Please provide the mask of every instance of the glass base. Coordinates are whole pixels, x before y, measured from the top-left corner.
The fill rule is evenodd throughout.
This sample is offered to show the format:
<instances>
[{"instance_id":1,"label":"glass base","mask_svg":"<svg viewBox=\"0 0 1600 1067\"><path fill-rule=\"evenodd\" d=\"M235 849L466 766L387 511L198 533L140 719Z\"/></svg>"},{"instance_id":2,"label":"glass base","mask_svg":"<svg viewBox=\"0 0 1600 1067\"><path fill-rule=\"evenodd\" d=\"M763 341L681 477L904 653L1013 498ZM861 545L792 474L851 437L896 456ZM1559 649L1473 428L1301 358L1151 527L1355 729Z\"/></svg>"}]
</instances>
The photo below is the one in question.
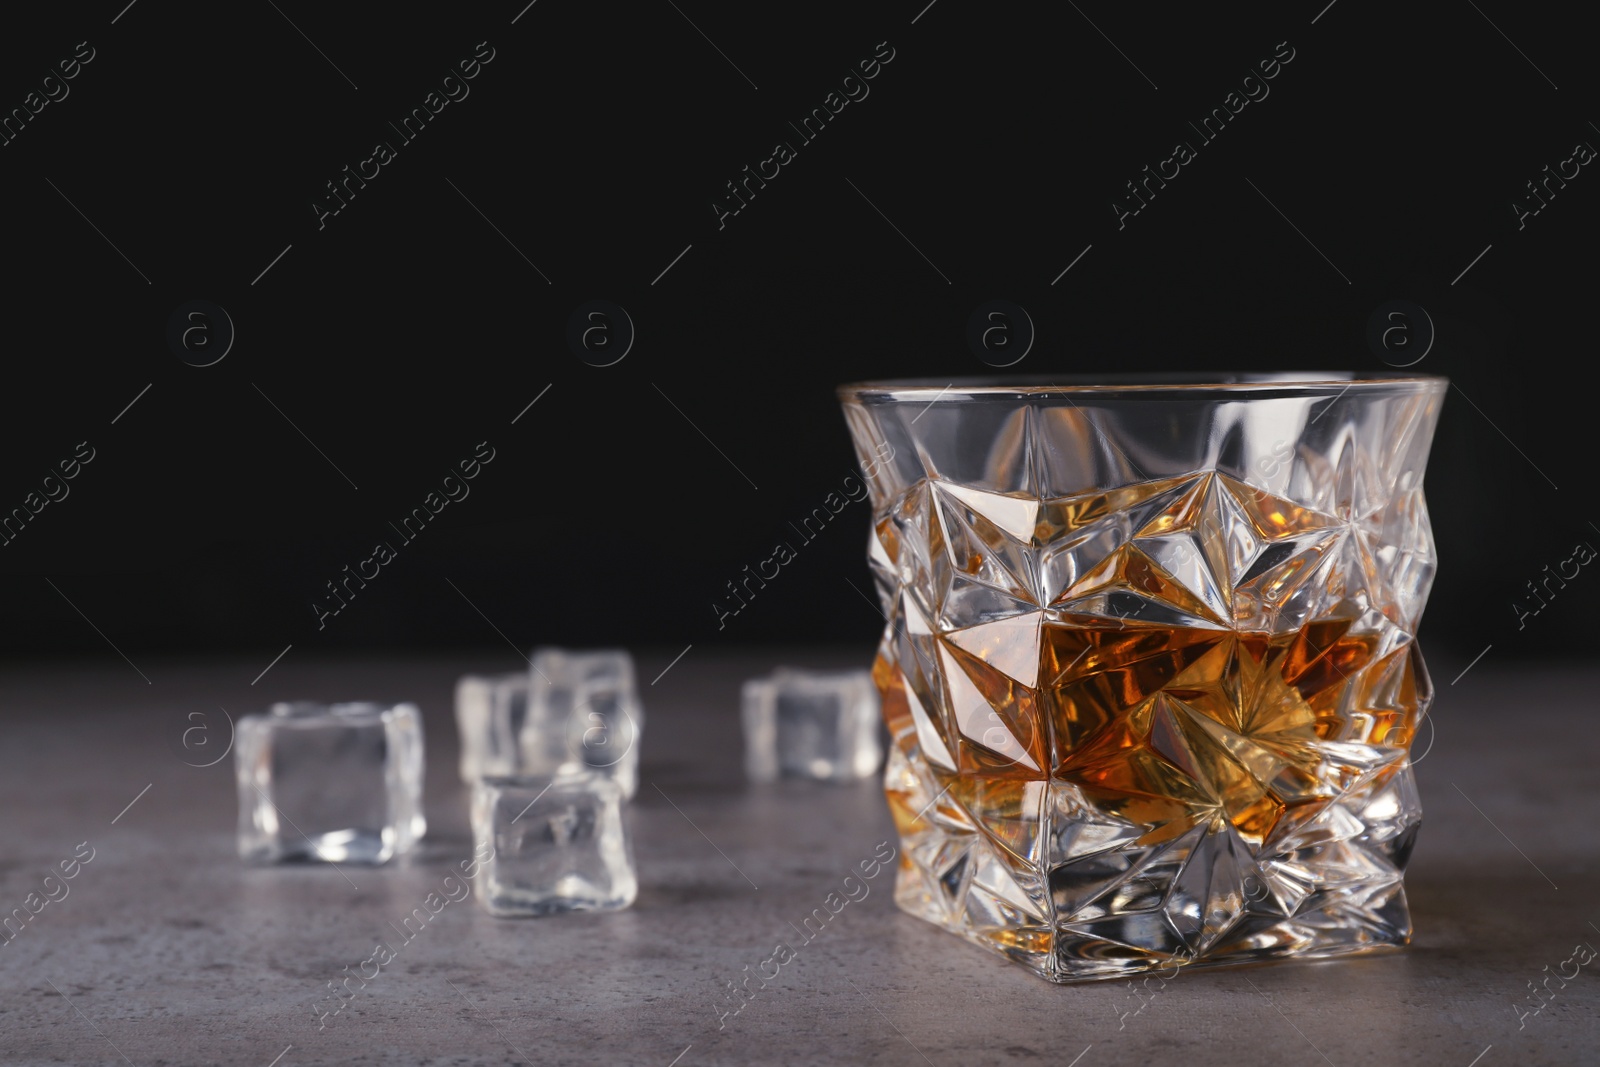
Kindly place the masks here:
<instances>
[{"instance_id":1,"label":"glass base","mask_svg":"<svg viewBox=\"0 0 1600 1067\"><path fill-rule=\"evenodd\" d=\"M904 840L894 895L900 909L1013 961L1051 982L1067 984L1152 974L1168 980L1183 970L1245 965L1289 958L1317 959L1391 950L1410 944L1412 926L1403 884L1394 876L1308 895L1292 913L1270 894L1251 902L1240 880L1230 902L1226 886L1212 895L1207 922L1184 896L1193 890L1179 877L1154 907L1110 913L1117 903L1137 892L1138 875L1104 889L1099 898L1054 924L1038 919L1042 909L1005 902L993 886L993 868L985 880L982 862L956 861L961 870L938 872L925 859L952 857L961 847L948 840L931 848L925 837L920 842ZM1217 845L1207 845L1207 838L1226 838L1225 833L1206 835L1183 859L1215 874Z\"/></svg>"}]
</instances>

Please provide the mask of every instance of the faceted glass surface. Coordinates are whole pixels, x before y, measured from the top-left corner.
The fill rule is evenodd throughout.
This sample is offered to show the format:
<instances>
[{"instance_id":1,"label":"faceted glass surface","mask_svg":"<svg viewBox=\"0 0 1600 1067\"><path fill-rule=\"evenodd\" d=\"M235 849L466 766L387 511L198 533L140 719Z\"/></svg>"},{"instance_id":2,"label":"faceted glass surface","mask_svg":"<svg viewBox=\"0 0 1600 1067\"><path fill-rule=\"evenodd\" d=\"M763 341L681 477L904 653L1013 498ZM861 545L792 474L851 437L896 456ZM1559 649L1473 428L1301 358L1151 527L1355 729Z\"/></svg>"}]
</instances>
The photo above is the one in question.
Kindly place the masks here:
<instances>
[{"instance_id":1,"label":"faceted glass surface","mask_svg":"<svg viewBox=\"0 0 1600 1067\"><path fill-rule=\"evenodd\" d=\"M513 775L521 771L520 736L526 722L531 688L529 673L519 672L494 676L466 675L458 680L455 697L455 713L460 741L459 773L463 781L470 783L480 777Z\"/></svg>"},{"instance_id":2,"label":"faceted glass surface","mask_svg":"<svg viewBox=\"0 0 1600 1067\"><path fill-rule=\"evenodd\" d=\"M422 809L423 743L419 710L412 704L338 703L330 705L297 702L274 704L266 714L244 715L238 724L234 756L240 805L238 844L241 857L254 862L305 860L378 864L410 849L426 830Z\"/></svg>"},{"instance_id":3,"label":"faceted glass surface","mask_svg":"<svg viewBox=\"0 0 1600 1067\"><path fill-rule=\"evenodd\" d=\"M613 779L630 799L638 788L639 739L644 725L644 712L638 696L632 659L627 651L616 649L577 652L554 648L537 649L531 661L529 713L521 735L522 775L550 776L588 770Z\"/></svg>"},{"instance_id":4,"label":"faceted glass surface","mask_svg":"<svg viewBox=\"0 0 1600 1067\"><path fill-rule=\"evenodd\" d=\"M588 770L549 778L529 777L481 779L474 788L472 819L478 854L493 853L485 863L484 902L491 914L502 916L539 916L568 911L621 909L632 903L638 891L621 788L611 777Z\"/></svg>"},{"instance_id":5,"label":"faceted glass surface","mask_svg":"<svg viewBox=\"0 0 1600 1067\"><path fill-rule=\"evenodd\" d=\"M901 907L1060 982L1283 956L1328 956L1407 943L1412 929L1401 879L1421 817L1408 750L1433 693L1414 638L1436 563L1421 483L1445 382L1442 378L1347 378L1132 387L939 383L844 387L840 395L875 506L868 558L888 618L874 670L893 740L884 785L903 844L896 899Z\"/></svg>"},{"instance_id":6,"label":"faceted glass surface","mask_svg":"<svg viewBox=\"0 0 1600 1067\"><path fill-rule=\"evenodd\" d=\"M844 782L870 776L878 770L883 754L878 735L880 718L877 693L868 670L820 672L780 669L769 677L747 680L741 689L747 776L756 781L773 781L783 776Z\"/></svg>"}]
</instances>

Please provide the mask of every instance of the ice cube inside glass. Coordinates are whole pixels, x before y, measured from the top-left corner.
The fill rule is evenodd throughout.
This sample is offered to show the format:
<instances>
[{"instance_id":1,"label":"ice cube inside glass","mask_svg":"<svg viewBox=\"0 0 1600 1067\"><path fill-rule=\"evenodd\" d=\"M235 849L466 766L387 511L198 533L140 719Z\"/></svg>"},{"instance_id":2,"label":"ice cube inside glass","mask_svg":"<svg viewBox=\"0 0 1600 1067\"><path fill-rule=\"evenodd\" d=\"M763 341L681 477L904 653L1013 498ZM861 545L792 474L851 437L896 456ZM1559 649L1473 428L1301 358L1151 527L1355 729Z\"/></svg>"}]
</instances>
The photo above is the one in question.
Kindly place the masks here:
<instances>
[{"instance_id":1,"label":"ice cube inside glass","mask_svg":"<svg viewBox=\"0 0 1600 1067\"><path fill-rule=\"evenodd\" d=\"M607 775L585 770L551 777L491 777L478 780L474 788L472 818L477 854L488 854L482 898L490 914L506 917L528 917L589 910L616 910L629 906L637 895L637 883L621 787Z\"/></svg>"},{"instance_id":2,"label":"ice cube inside glass","mask_svg":"<svg viewBox=\"0 0 1600 1067\"><path fill-rule=\"evenodd\" d=\"M878 695L867 670L819 671L781 669L767 677L748 680L742 689L742 714L746 746L746 767L749 778L764 782L788 777L828 781L849 781L873 775L882 760Z\"/></svg>"},{"instance_id":3,"label":"ice cube inside glass","mask_svg":"<svg viewBox=\"0 0 1600 1067\"><path fill-rule=\"evenodd\" d=\"M241 858L253 862L313 861L378 864L409 850L426 832L422 807L423 746L420 711L412 704L294 702L274 704L266 714L245 715L238 723L235 758L240 807L238 846Z\"/></svg>"},{"instance_id":4,"label":"ice cube inside glass","mask_svg":"<svg viewBox=\"0 0 1600 1067\"><path fill-rule=\"evenodd\" d=\"M526 724L531 685L528 671L493 676L465 675L458 680L455 697L455 714L460 741L459 773L463 781L470 783L481 777L513 775L522 772L521 734Z\"/></svg>"}]
</instances>

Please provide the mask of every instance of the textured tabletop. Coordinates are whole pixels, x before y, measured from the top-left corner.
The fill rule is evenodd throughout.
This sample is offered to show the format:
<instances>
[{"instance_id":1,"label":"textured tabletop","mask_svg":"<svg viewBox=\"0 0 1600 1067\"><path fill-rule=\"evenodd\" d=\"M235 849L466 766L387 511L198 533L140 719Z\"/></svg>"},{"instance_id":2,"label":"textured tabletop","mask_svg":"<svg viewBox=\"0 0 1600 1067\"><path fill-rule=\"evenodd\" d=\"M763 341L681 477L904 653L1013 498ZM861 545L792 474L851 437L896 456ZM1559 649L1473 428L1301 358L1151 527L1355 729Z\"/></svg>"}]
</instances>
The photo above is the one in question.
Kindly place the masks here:
<instances>
[{"instance_id":1,"label":"textured tabletop","mask_svg":"<svg viewBox=\"0 0 1600 1067\"><path fill-rule=\"evenodd\" d=\"M0 942L0 1062L36 1064L632 1064L1061 1064L1443 1064L1455 1067L1597 1062L1600 957L1579 965L1600 940L1599 733L1593 728L1600 669L1477 666L1453 687L1464 662L1433 661L1440 697L1417 745L1425 822L1406 882L1418 933L1409 950L1365 958L1193 972L1166 982L1055 986L894 909L887 870L808 938L798 927L894 834L878 784L749 786L742 777L738 682L777 665L865 665L863 655L769 651L733 656L694 647L651 685L677 650L639 659L647 711L640 792L631 809L641 892L629 911L519 921L490 919L472 899L447 905L407 942L395 930L471 852L466 791L457 779L450 693L459 673L515 669L516 657L326 661L285 659L252 688L259 663L139 663L149 685L123 662L0 672L0 912L19 908L65 860L78 866L12 942ZM244 867L235 858L232 758L202 769L177 739L198 723L226 743L227 720L279 699L415 699L426 715L428 836L419 851L384 868ZM384 939L396 958L320 1029L312 1006ZM760 967L781 941L795 956L735 1015L722 990Z\"/></svg>"}]
</instances>

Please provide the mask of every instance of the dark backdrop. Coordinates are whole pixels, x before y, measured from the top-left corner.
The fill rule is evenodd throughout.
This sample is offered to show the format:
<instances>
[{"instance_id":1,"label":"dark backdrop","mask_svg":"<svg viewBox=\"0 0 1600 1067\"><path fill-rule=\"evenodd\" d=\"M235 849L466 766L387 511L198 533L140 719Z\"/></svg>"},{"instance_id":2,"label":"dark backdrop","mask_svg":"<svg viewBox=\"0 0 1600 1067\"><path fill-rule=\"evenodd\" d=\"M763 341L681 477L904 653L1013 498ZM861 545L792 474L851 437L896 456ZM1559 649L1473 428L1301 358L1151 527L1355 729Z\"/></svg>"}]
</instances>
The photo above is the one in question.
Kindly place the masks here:
<instances>
[{"instance_id":1,"label":"dark backdrop","mask_svg":"<svg viewBox=\"0 0 1600 1067\"><path fill-rule=\"evenodd\" d=\"M675 0L606 5L550 0L422 6L97 1L26 17L9 10L0 43L0 108L22 108L1 145L6 387L0 439L0 511L63 490L0 549L5 656L242 653L552 643L680 644L785 640L871 642L882 622L862 598L867 507L855 503L720 632L712 600L854 469L833 386L862 378L984 374L964 335L970 314L990 298L1025 307L1037 336L1018 373L1384 367L1366 334L1373 311L1395 299L1425 308L1436 335L1418 369L1453 379L1427 480L1442 562L1424 638L1464 656L1586 655L1593 635L1585 571L1519 631L1512 601L1583 541L1600 544L1592 498L1592 246L1600 186L1573 146L1600 143L1589 42L1568 20L1498 2L1398 9L1362 0L1266 6L982 5L965 0L757 5ZM590 299L626 308L637 336L621 363L592 367L567 342L569 319ZM400 545L388 529L487 440L495 458L413 543ZM311 602L385 538L399 556L320 629ZM810 143L791 129L861 62L893 54ZM1112 207L1182 139L1198 151L1137 215ZM782 141L797 154L735 215L725 187ZM336 215L325 184L363 166L381 140L396 152ZM1258 95L1208 144L1189 128L1239 88ZM408 142L389 126L445 88L457 95ZM1578 171L1539 206L1523 188L1547 167ZM168 340L173 313L195 299L204 313L186 346ZM225 308L236 336L220 363L190 366L225 340L213 307ZM45 475L88 448L94 456L64 488ZM441 82L462 60L491 53L469 82ZM1293 53L1268 82L1242 83L1261 61Z\"/></svg>"}]
</instances>

